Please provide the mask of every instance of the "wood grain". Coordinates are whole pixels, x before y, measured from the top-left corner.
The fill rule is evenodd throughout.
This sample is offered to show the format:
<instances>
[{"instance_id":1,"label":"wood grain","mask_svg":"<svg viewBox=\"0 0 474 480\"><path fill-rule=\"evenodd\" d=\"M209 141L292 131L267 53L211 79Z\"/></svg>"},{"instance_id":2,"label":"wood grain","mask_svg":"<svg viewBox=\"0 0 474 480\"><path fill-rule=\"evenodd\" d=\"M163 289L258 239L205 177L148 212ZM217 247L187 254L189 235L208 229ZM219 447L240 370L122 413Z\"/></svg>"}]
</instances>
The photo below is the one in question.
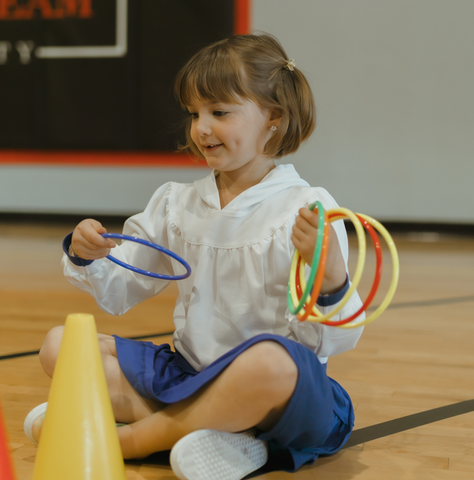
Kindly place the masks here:
<instances>
[{"instance_id":1,"label":"wood grain","mask_svg":"<svg viewBox=\"0 0 474 480\"><path fill-rule=\"evenodd\" d=\"M392 305L414 302L412 306L390 309L378 320L367 327L356 349L330 359L328 373L343 385L352 396L356 413L356 429L474 398L474 298L443 305L428 304L443 299L474 296L474 239L443 236L417 235L396 237L401 263L400 284ZM91 298L76 290L63 278L60 263L62 238L72 227L0 224L0 355L39 349L47 331L54 326L63 324L68 313L85 312L94 314L99 332L124 336L147 335L173 331L172 315L177 289L173 284L159 296L140 305L120 317L114 317L101 311ZM333 456L319 459L314 465L304 467L296 473L273 472L257 477L265 480L304 479L346 480L350 479L377 480L466 480L474 478L474 412L472 412L347 448ZM42 371L36 355L0 361L0 393L12 455L19 480L29 480L32 476L36 450L23 434L23 421L30 409L47 400L50 380ZM131 462L126 464L127 480L175 480L165 454L153 463ZM369 253L365 274L359 290L363 298L370 286L374 262L373 255ZM171 342L170 336L150 339L156 343ZM388 251L384 251L388 275L390 271Z\"/></svg>"}]
</instances>

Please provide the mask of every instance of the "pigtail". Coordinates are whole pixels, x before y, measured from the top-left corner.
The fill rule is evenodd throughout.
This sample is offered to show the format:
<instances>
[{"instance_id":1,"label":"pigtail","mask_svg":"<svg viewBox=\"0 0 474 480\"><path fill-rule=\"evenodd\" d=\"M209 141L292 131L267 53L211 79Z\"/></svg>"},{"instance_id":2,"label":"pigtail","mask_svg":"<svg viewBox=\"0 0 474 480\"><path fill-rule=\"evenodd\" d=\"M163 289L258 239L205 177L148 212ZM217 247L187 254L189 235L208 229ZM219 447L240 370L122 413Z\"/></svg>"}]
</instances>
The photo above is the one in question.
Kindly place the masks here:
<instances>
[{"instance_id":1,"label":"pigtail","mask_svg":"<svg viewBox=\"0 0 474 480\"><path fill-rule=\"evenodd\" d=\"M297 103L300 116L301 134L301 140L302 142L308 139L313 132L316 126L316 109L313 95L309 84L306 78L301 71L296 68L291 74L294 81L297 98Z\"/></svg>"},{"instance_id":2,"label":"pigtail","mask_svg":"<svg viewBox=\"0 0 474 480\"><path fill-rule=\"evenodd\" d=\"M314 100L310 87L303 73L294 66L291 70L285 68L289 61L285 58L284 63L279 65L276 68L271 78L271 82L273 85L273 95L275 103L279 105L282 117L281 122L278 129L271 140L266 145L265 154L280 157L296 152L302 142L308 139L314 130L316 123L316 112Z\"/></svg>"}]
</instances>

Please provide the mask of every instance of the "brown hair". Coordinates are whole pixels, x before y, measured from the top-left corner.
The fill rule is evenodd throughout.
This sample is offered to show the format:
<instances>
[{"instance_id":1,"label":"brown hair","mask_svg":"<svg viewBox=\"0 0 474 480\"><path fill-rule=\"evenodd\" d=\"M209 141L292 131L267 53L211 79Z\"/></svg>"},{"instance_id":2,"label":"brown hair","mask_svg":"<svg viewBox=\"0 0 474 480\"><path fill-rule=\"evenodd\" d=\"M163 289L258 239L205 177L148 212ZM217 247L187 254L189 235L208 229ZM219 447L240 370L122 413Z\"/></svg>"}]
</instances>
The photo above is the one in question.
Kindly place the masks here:
<instances>
[{"instance_id":1,"label":"brown hair","mask_svg":"<svg viewBox=\"0 0 474 480\"><path fill-rule=\"evenodd\" d=\"M285 68L289 60L282 46L276 38L268 34L260 35L236 35L207 46L195 54L180 71L175 82L175 94L183 107L190 105L194 97L212 101L228 103L241 103L241 99L250 99L263 108L280 112L282 117L280 125L266 145L264 152L268 156L278 158L297 151L301 143L309 137L315 128L316 114L314 101L311 89L303 73L295 67L293 72ZM190 150L200 158L204 158L190 136L191 117L186 126L186 145L180 146L181 150Z\"/></svg>"}]
</instances>

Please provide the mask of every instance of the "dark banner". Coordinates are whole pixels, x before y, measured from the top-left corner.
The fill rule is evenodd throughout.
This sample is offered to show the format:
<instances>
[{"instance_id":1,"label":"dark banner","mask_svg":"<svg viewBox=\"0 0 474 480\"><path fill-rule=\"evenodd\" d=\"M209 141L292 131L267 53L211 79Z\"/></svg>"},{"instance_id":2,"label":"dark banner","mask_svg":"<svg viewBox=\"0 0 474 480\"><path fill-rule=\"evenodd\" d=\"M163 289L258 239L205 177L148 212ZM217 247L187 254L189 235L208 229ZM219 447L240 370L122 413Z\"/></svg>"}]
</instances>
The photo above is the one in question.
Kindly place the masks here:
<instances>
[{"instance_id":1,"label":"dark banner","mask_svg":"<svg viewBox=\"0 0 474 480\"><path fill-rule=\"evenodd\" d=\"M194 52L203 46L232 34L239 23L238 10L233 0L0 0L0 149L9 150L141 151L175 151L183 116L173 96L172 85L178 71Z\"/></svg>"}]
</instances>

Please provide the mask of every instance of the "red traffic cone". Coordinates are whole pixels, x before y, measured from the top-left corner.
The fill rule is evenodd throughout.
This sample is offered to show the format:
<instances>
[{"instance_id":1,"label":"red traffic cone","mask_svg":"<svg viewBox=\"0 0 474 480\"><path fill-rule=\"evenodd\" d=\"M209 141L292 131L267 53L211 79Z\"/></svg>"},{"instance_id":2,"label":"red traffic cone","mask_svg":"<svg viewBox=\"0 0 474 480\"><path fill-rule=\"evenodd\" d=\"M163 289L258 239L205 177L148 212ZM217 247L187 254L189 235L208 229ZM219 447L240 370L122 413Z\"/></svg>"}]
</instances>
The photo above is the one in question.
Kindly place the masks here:
<instances>
[{"instance_id":1,"label":"red traffic cone","mask_svg":"<svg viewBox=\"0 0 474 480\"><path fill-rule=\"evenodd\" d=\"M2 412L0 404L0 480L15 480L15 477L12 462L10 457L7 438L6 431L4 425Z\"/></svg>"}]
</instances>

